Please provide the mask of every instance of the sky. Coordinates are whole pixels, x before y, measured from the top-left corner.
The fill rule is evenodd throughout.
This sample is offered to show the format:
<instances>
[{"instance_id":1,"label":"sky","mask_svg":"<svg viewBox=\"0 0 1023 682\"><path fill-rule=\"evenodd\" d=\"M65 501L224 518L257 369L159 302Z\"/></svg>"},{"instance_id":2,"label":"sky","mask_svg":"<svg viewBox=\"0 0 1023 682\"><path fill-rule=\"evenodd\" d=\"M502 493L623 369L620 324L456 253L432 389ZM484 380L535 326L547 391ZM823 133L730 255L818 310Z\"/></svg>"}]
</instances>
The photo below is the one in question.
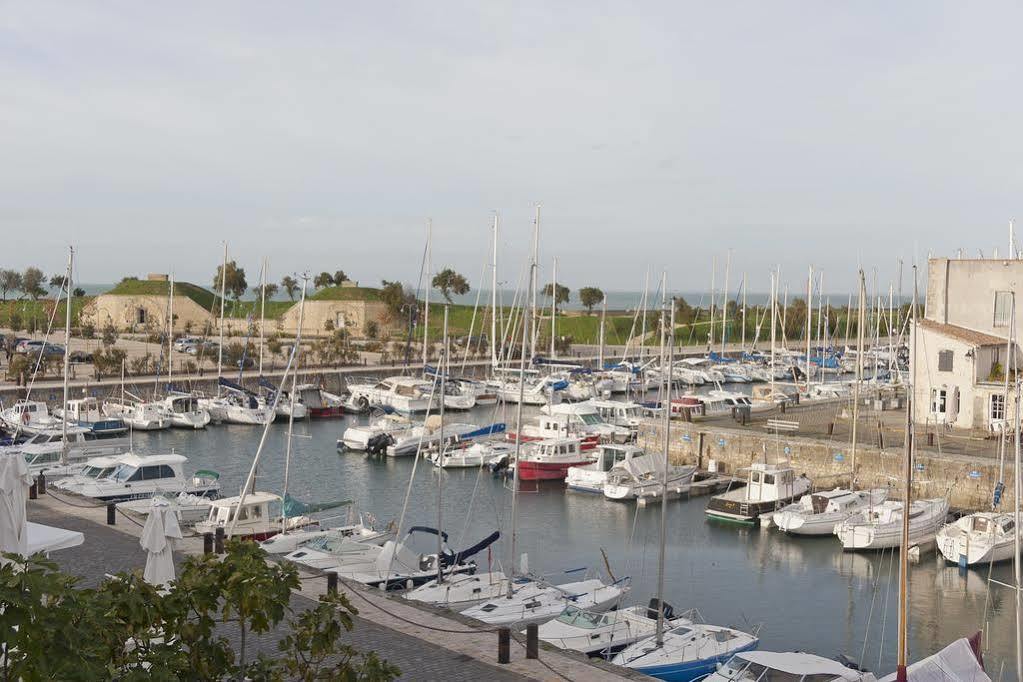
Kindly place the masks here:
<instances>
[{"instance_id":1,"label":"sky","mask_svg":"<svg viewBox=\"0 0 1023 682\"><path fill-rule=\"evenodd\" d=\"M171 272L179 279L209 285L227 240L230 253L255 281L262 258L269 257L271 275L341 269L363 284L418 279L428 219L433 223L433 269L451 266L477 284L489 255L490 224L500 214L499 281L513 288L523 272L536 204L541 204L540 278L547 281L557 256L559 282L633 291L665 270L672 290L709 289L713 259L720 288L727 253L731 251L730 287L745 273L751 291L767 291L772 267L796 290L811 264L825 274L825 291L850 291L859 265L889 282L899 266L937 255L1006 253L1009 220L1020 213L1022 95L1018 33L1023 11L1019 4L944 2L487 2L70 2L0 1L0 267L62 269L68 243L76 246L79 282L113 282L128 274Z\"/></svg>"}]
</instances>

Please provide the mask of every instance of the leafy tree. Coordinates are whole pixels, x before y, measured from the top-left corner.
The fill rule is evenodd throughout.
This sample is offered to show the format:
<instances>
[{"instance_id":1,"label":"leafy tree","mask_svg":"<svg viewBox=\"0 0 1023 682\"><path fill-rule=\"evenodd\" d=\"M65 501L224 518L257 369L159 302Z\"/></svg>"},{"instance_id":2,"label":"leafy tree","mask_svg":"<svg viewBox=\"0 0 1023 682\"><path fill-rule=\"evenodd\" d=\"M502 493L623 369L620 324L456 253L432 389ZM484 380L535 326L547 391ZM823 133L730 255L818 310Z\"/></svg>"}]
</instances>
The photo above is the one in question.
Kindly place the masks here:
<instances>
[{"instance_id":1,"label":"leafy tree","mask_svg":"<svg viewBox=\"0 0 1023 682\"><path fill-rule=\"evenodd\" d=\"M557 288L557 295L556 302L557 304L568 302L570 298L570 289L558 283ZM551 297L553 288L551 283L549 283L542 289L542 295L548 298Z\"/></svg>"},{"instance_id":2,"label":"leafy tree","mask_svg":"<svg viewBox=\"0 0 1023 682\"><path fill-rule=\"evenodd\" d=\"M10 269L4 269L0 271L0 295L2 295L2 300L6 302L6 297L9 292L17 291L21 289L22 285L22 277L21 273Z\"/></svg>"},{"instance_id":3,"label":"leafy tree","mask_svg":"<svg viewBox=\"0 0 1023 682\"><path fill-rule=\"evenodd\" d=\"M84 339L91 339L95 338L95 326L91 323L84 323L81 328L81 334Z\"/></svg>"},{"instance_id":4,"label":"leafy tree","mask_svg":"<svg viewBox=\"0 0 1023 682\"><path fill-rule=\"evenodd\" d=\"M12 311L9 318L9 325L12 330L16 332L21 331L23 327L24 322L21 314L16 311Z\"/></svg>"},{"instance_id":5,"label":"leafy tree","mask_svg":"<svg viewBox=\"0 0 1023 682\"><path fill-rule=\"evenodd\" d=\"M601 289L594 287L584 287L579 290L578 294L580 302L583 306L587 308L588 312L592 313L592 308L603 301L604 295Z\"/></svg>"},{"instance_id":6,"label":"leafy tree","mask_svg":"<svg viewBox=\"0 0 1023 682\"><path fill-rule=\"evenodd\" d=\"M73 291L73 296L77 298L81 298L86 295L86 291L80 287L76 287Z\"/></svg>"},{"instance_id":7,"label":"leafy tree","mask_svg":"<svg viewBox=\"0 0 1023 682\"><path fill-rule=\"evenodd\" d=\"M343 270L338 270L333 274L332 280L335 285L339 286L346 281L350 281L350 279Z\"/></svg>"},{"instance_id":8,"label":"leafy tree","mask_svg":"<svg viewBox=\"0 0 1023 682\"><path fill-rule=\"evenodd\" d=\"M463 295L469 292L470 288L469 284L465 277L450 268L445 268L432 278L431 283L432 287L440 291L449 304L451 301L451 294Z\"/></svg>"},{"instance_id":9,"label":"leafy tree","mask_svg":"<svg viewBox=\"0 0 1023 682\"><path fill-rule=\"evenodd\" d=\"M695 311L682 296L674 297L675 315L676 324L687 324L693 322Z\"/></svg>"},{"instance_id":10,"label":"leafy tree","mask_svg":"<svg viewBox=\"0 0 1023 682\"><path fill-rule=\"evenodd\" d=\"M314 287L318 289L328 287L334 284L333 276L327 272L322 272L313 279Z\"/></svg>"},{"instance_id":11,"label":"leafy tree","mask_svg":"<svg viewBox=\"0 0 1023 682\"><path fill-rule=\"evenodd\" d=\"M65 285L66 280L67 278L65 274L62 273L51 276L49 280L49 287L52 289L62 289Z\"/></svg>"},{"instance_id":12,"label":"leafy tree","mask_svg":"<svg viewBox=\"0 0 1023 682\"><path fill-rule=\"evenodd\" d=\"M28 267L22 275L22 282L20 290L34 300L38 300L42 296L46 294L46 290L44 286L45 281L45 276L39 268L33 267Z\"/></svg>"},{"instance_id":13,"label":"leafy tree","mask_svg":"<svg viewBox=\"0 0 1023 682\"><path fill-rule=\"evenodd\" d=\"M369 339L376 339L379 334L379 323L375 320L371 320L366 323L365 331L366 335Z\"/></svg>"},{"instance_id":14,"label":"leafy tree","mask_svg":"<svg viewBox=\"0 0 1023 682\"><path fill-rule=\"evenodd\" d=\"M101 340L103 345L107 347L113 346L116 342L118 336L117 331L113 324L109 320L103 328L101 334Z\"/></svg>"},{"instance_id":15,"label":"leafy tree","mask_svg":"<svg viewBox=\"0 0 1023 682\"><path fill-rule=\"evenodd\" d=\"M416 305L416 298L414 294L403 286L401 282L382 280L382 287L380 291L380 298L387 306L392 315L397 316L402 314L405 305Z\"/></svg>"},{"instance_id":16,"label":"leafy tree","mask_svg":"<svg viewBox=\"0 0 1023 682\"><path fill-rule=\"evenodd\" d=\"M290 300L294 301L295 295L299 288L298 282L290 276L285 276L281 281L281 287L284 289Z\"/></svg>"},{"instance_id":17,"label":"leafy tree","mask_svg":"<svg viewBox=\"0 0 1023 682\"><path fill-rule=\"evenodd\" d=\"M236 302L248 287L244 269L237 267L236 262L232 260L226 263L226 277L224 274L224 265L218 265L214 277L214 289L219 292L223 283L224 289Z\"/></svg>"},{"instance_id":18,"label":"leafy tree","mask_svg":"<svg viewBox=\"0 0 1023 682\"><path fill-rule=\"evenodd\" d=\"M129 275L122 278L120 282L121 283L129 282L133 281L137 281L140 279L136 276ZM217 283L217 287L219 290L219 279Z\"/></svg>"}]
</instances>

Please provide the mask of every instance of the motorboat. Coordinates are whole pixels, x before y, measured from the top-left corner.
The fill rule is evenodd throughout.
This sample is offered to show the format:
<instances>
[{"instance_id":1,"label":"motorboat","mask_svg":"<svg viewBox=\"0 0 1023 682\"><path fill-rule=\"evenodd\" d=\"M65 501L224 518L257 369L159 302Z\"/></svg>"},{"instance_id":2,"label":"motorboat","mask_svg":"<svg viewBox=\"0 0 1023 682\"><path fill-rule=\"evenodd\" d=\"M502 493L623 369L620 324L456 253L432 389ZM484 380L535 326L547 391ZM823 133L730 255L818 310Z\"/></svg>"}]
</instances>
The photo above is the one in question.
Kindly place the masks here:
<instances>
[{"instance_id":1,"label":"motorboat","mask_svg":"<svg viewBox=\"0 0 1023 682\"><path fill-rule=\"evenodd\" d=\"M423 412L438 405L433 392L433 383L406 376L392 376L373 384L349 385L350 400L364 410L377 406L389 408L404 414Z\"/></svg>"},{"instance_id":2,"label":"motorboat","mask_svg":"<svg viewBox=\"0 0 1023 682\"><path fill-rule=\"evenodd\" d=\"M615 465L608 473L606 482L602 489L605 498L613 500L636 500L640 501L655 500L664 496L665 479L667 483L667 495L671 498L676 498L689 492L697 467L692 465L669 465L665 476L664 460L663 456L652 454L642 454Z\"/></svg>"},{"instance_id":3,"label":"motorboat","mask_svg":"<svg viewBox=\"0 0 1023 682\"><path fill-rule=\"evenodd\" d=\"M0 411L0 419L7 430L13 433L21 433L33 434L43 431L61 427L61 421L50 414L47 404L41 401L19 400L10 407Z\"/></svg>"},{"instance_id":4,"label":"motorboat","mask_svg":"<svg viewBox=\"0 0 1023 682\"><path fill-rule=\"evenodd\" d=\"M534 578L516 578L511 596L499 596L466 609L462 614L490 625L510 625L521 627L531 623L542 623L558 616L567 606L571 605L593 612L600 613L616 607L629 592L629 578L623 578L609 585L598 577L555 585Z\"/></svg>"},{"instance_id":5,"label":"motorboat","mask_svg":"<svg viewBox=\"0 0 1023 682\"><path fill-rule=\"evenodd\" d=\"M576 651L591 656L607 657L642 639L655 634L658 610L657 600L653 598L649 606L638 605L604 612L594 612L569 605L554 619L539 626L539 639L561 649ZM664 604L665 627L670 628L690 621L687 617L675 615L672 606Z\"/></svg>"},{"instance_id":6,"label":"motorboat","mask_svg":"<svg viewBox=\"0 0 1023 682\"><path fill-rule=\"evenodd\" d=\"M513 456L515 449L515 444L504 440L489 439L470 443L465 447L447 447L440 451L436 449L429 452L427 456L434 465L445 469L464 468L476 468L490 465L502 459L508 460Z\"/></svg>"},{"instance_id":7,"label":"motorboat","mask_svg":"<svg viewBox=\"0 0 1023 682\"><path fill-rule=\"evenodd\" d=\"M165 429L171 427L171 419L164 409L164 405L160 403L146 403L140 402L130 403L111 400L106 400L102 406L102 411L105 416L121 419L128 428L138 431L152 431Z\"/></svg>"},{"instance_id":8,"label":"motorboat","mask_svg":"<svg viewBox=\"0 0 1023 682\"><path fill-rule=\"evenodd\" d=\"M617 427L629 429L634 440L643 418L643 406L638 403L596 399L587 402L595 409L603 421Z\"/></svg>"},{"instance_id":9,"label":"motorboat","mask_svg":"<svg viewBox=\"0 0 1023 682\"><path fill-rule=\"evenodd\" d=\"M289 530L273 536L261 542L260 546L270 554L284 554L289 553L310 542L324 538L330 538L337 541L346 540L362 543L382 545L386 541L393 538L393 532L389 530L378 530L371 524L365 523L361 517L357 522L329 528L309 526Z\"/></svg>"},{"instance_id":10,"label":"motorboat","mask_svg":"<svg viewBox=\"0 0 1023 682\"><path fill-rule=\"evenodd\" d=\"M565 480L569 468L590 463L592 457L583 453L580 438L554 438L529 443L521 450L518 461L514 464L518 471L519 480Z\"/></svg>"},{"instance_id":11,"label":"motorboat","mask_svg":"<svg viewBox=\"0 0 1023 682\"><path fill-rule=\"evenodd\" d=\"M907 666L907 678L912 681L947 680L967 682L993 682L984 669L980 653L980 632L970 639L960 638L934 654ZM882 678L880 682L896 682L898 673L892 673ZM868 678L864 677L862 681L867 682ZM847 678L855 680L859 678Z\"/></svg>"},{"instance_id":12,"label":"motorboat","mask_svg":"<svg viewBox=\"0 0 1023 682\"><path fill-rule=\"evenodd\" d=\"M696 421L706 418L721 416L729 416L736 410L742 410L752 413L765 411L775 407L774 402L755 401L749 396L739 393L721 390L713 390L705 395L684 395L671 401L672 416L682 416L688 412L689 417Z\"/></svg>"},{"instance_id":13,"label":"motorboat","mask_svg":"<svg viewBox=\"0 0 1023 682\"><path fill-rule=\"evenodd\" d=\"M563 403L541 407L540 430L544 436L556 434L569 435L597 435L601 442L610 442L625 443L633 439L634 431L630 426L618 426L606 421L592 401L576 403ZM523 428L525 435L530 435L528 429Z\"/></svg>"},{"instance_id":14,"label":"motorboat","mask_svg":"<svg viewBox=\"0 0 1023 682\"><path fill-rule=\"evenodd\" d=\"M187 458L178 454L167 454L147 455L125 454L116 468L109 476L87 481L83 480L69 481L61 487L71 493L103 502L117 502L129 500L150 498L155 495L176 495L182 492L216 498L220 489L219 476L214 471L198 470L193 477L186 477L182 470Z\"/></svg>"},{"instance_id":15,"label":"motorboat","mask_svg":"<svg viewBox=\"0 0 1023 682\"><path fill-rule=\"evenodd\" d=\"M848 667L837 661L806 652L774 652L750 650L736 653L716 670L711 670L709 675L702 679L706 682L745 682L775 680L787 680L813 682L878 682L875 675ZM670 678L687 680L695 679L691 677ZM955 678L972 680L978 678Z\"/></svg>"},{"instance_id":16,"label":"motorboat","mask_svg":"<svg viewBox=\"0 0 1023 682\"><path fill-rule=\"evenodd\" d=\"M547 404L553 396L568 387L568 382L563 380L550 380L549 377L541 376L537 370L533 369L526 370L524 382L520 384L518 369L504 368L495 368L495 378L487 382L488 389L497 395L498 399L507 404L517 404L521 401L525 405L543 406Z\"/></svg>"},{"instance_id":17,"label":"motorboat","mask_svg":"<svg viewBox=\"0 0 1023 682\"><path fill-rule=\"evenodd\" d=\"M459 611L486 600L497 599L506 594L508 589L508 578L502 571L445 576L443 582L438 582L435 578L403 594L403 598L414 601Z\"/></svg>"},{"instance_id":18,"label":"motorboat","mask_svg":"<svg viewBox=\"0 0 1023 682\"><path fill-rule=\"evenodd\" d=\"M772 513L800 498L811 489L811 481L804 476L796 476L793 467L783 464L769 464L757 462L747 468L747 484L743 487L731 489L711 498L705 513L712 518L743 523L756 523L761 514Z\"/></svg>"},{"instance_id":19,"label":"motorboat","mask_svg":"<svg viewBox=\"0 0 1023 682\"><path fill-rule=\"evenodd\" d=\"M64 418L70 423L87 428L99 435L118 435L126 432L128 427L122 419L115 417L108 417L104 415L96 398L92 396L78 399L68 400L66 409L59 409L54 412L60 418Z\"/></svg>"},{"instance_id":20,"label":"motorboat","mask_svg":"<svg viewBox=\"0 0 1023 682\"><path fill-rule=\"evenodd\" d=\"M494 406L498 401L498 394L486 382L469 379L457 379L455 380L463 393L472 394L474 398L475 405L480 407L487 406Z\"/></svg>"},{"instance_id":21,"label":"motorboat","mask_svg":"<svg viewBox=\"0 0 1023 682\"><path fill-rule=\"evenodd\" d=\"M882 504L886 500L888 491L884 489L863 490L857 491L840 488L805 495L797 502L783 508L771 516L771 522L784 532L796 535L832 535L837 525L862 510Z\"/></svg>"},{"instance_id":22,"label":"motorboat","mask_svg":"<svg viewBox=\"0 0 1023 682\"><path fill-rule=\"evenodd\" d=\"M200 400L190 394L172 394L163 400L162 405L165 412L170 419L172 427L191 429L204 429L212 420L211 413L200 405Z\"/></svg>"},{"instance_id":23,"label":"motorboat","mask_svg":"<svg viewBox=\"0 0 1023 682\"><path fill-rule=\"evenodd\" d=\"M310 419L331 419L343 417L344 412L344 401L341 396L328 392L319 386L310 384L297 385L297 390L299 403L305 407Z\"/></svg>"},{"instance_id":24,"label":"motorboat","mask_svg":"<svg viewBox=\"0 0 1023 682\"><path fill-rule=\"evenodd\" d=\"M388 457L408 456L432 449L446 447L458 442L468 442L478 438L488 437L504 432L506 426L502 423L481 427L475 424L461 423L442 423L438 415L431 415L423 424L414 426L406 431L388 435L391 443L387 446L386 453Z\"/></svg>"},{"instance_id":25,"label":"motorboat","mask_svg":"<svg viewBox=\"0 0 1023 682\"><path fill-rule=\"evenodd\" d=\"M276 397L276 406L274 406L274 416L275 420L305 420L309 415L309 409L300 398L297 398L286 391L281 391L279 397ZM262 398L263 402L269 406L273 406L275 398L274 394L270 394Z\"/></svg>"},{"instance_id":26,"label":"motorboat","mask_svg":"<svg viewBox=\"0 0 1023 682\"><path fill-rule=\"evenodd\" d=\"M119 455L92 457L81 463L65 468L59 473L65 477L53 481L50 485L58 489L68 489L73 488L75 484L83 482L90 482L110 476L122 462L123 456ZM55 474L53 469L47 469L42 472L49 478Z\"/></svg>"},{"instance_id":27,"label":"motorboat","mask_svg":"<svg viewBox=\"0 0 1023 682\"><path fill-rule=\"evenodd\" d=\"M903 526L903 502L888 500L881 504L859 512L835 527L834 532L845 550L871 550L901 546ZM909 508L909 539L911 546L925 545L936 539L937 532L945 523L949 507L947 498L933 498L912 501Z\"/></svg>"},{"instance_id":28,"label":"motorboat","mask_svg":"<svg viewBox=\"0 0 1023 682\"><path fill-rule=\"evenodd\" d=\"M209 497L201 496L186 492L182 492L177 495L166 498L170 511L174 512L180 524L185 525L193 525L208 518L212 502ZM151 508L152 499L139 499L117 503L117 508L128 513L143 517L147 516Z\"/></svg>"},{"instance_id":29,"label":"motorboat","mask_svg":"<svg viewBox=\"0 0 1023 682\"><path fill-rule=\"evenodd\" d=\"M993 512L976 512L962 517L954 522L941 528L936 535L937 547L947 561L966 566L1005 561L1013 558L1015 535L1015 519L1013 513Z\"/></svg>"},{"instance_id":30,"label":"motorboat","mask_svg":"<svg viewBox=\"0 0 1023 682\"><path fill-rule=\"evenodd\" d=\"M284 519L282 513L282 497L270 492L255 491L243 496L236 496L213 500L210 505L207 518L195 524L195 531L200 534L213 533L219 528L223 528L227 537L237 537L261 541L271 537L285 530L291 530L317 524L316 520L304 515L298 515Z\"/></svg>"},{"instance_id":31,"label":"motorboat","mask_svg":"<svg viewBox=\"0 0 1023 682\"><path fill-rule=\"evenodd\" d=\"M395 414L387 414L363 425L353 425L346 428L338 442L338 450L368 451L372 454L383 454L389 444L389 436L410 430L413 426L411 421L406 417Z\"/></svg>"},{"instance_id":32,"label":"motorboat","mask_svg":"<svg viewBox=\"0 0 1023 682\"><path fill-rule=\"evenodd\" d=\"M612 659L612 664L622 666L661 680L688 682L701 679L708 674L716 671L718 667L739 653L753 651L760 644L757 635L730 628L688 621L670 628L663 633L663 641L659 646L653 634L625 648Z\"/></svg>"},{"instance_id":33,"label":"motorboat","mask_svg":"<svg viewBox=\"0 0 1023 682\"><path fill-rule=\"evenodd\" d=\"M84 427L67 425L64 429L42 430L30 437L26 442L11 447L11 451L17 451L23 455L32 474L45 473L48 478L67 475L66 470L72 470L86 460L92 457L121 454L127 451L129 446L128 440L118 435L99 435ZM65 435L67 444L65 461Z\"/></svg>"},{"instance_id":34,"label":"motorboat","mask_svg":"<svg viewBox=\"0 0 1023 682\"><path fill-rule=\"evenodd\" d=\"M565 478L567 488L583 492L602 494L610 472L613 468L634 457L641 456L644 451L639 447L632 445L610 444L602 444L590 453L595 459L589 463L570 467Z\"/></svg>"}]
</instances>

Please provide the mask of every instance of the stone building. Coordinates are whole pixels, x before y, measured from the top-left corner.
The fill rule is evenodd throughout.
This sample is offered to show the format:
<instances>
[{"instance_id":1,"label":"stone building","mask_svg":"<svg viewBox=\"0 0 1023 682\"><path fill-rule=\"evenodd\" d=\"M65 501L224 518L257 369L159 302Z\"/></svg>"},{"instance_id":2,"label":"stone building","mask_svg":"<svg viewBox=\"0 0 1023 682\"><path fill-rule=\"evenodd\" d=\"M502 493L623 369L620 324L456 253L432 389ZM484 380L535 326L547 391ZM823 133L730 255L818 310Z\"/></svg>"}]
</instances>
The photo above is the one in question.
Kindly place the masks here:
<instances>
[{"instance_id":1,"label":"stone building","mask_svg":"<svg viewBox=\"0 0 1023 682\"><path fill-rule=\"evenodd\" d=\"M166 275L151 275L146 280L126 279L106 293L97 296L84 307L81 313L81 323L91 323L97 330L112 324L118 331L140 333L153 330L161 331L166 329L170 305L170 283ZM188 328L200 334L206 323L216 324L216 316L210 310L218 310L217 297L205 289L186 282L175 282L173 302L174 332L185 332Z\"/></svg>"},{"instance_id":2,"label":"stone building","mask_svg":"<svg viewBox=\"0 0 1023 682\"><path fill-rule=\"evenodd\" d=\"M346 286L324 288L306 298L303 320L303 336L321 336L329 333L329 329L347 329L351 334L361 337L366 336L371 322L375 322L379 330L382 334L391 322L387 305L380 300L378 289L357 286L346 282ZM299 307L297 303L285 312L279 326L285 333L292 334L298 329Z\"/></svg>"},{"instance_id":3,"label":"stone building","mask_svg":"<svg viewBox=\"0 0 1023 682\"><path fill-rule=\"evenodd\" d=\"M953 428L990 431L999 430L1015 410L1011 389L1008 404L1004 397L1009 332L1013 340L1011 347L1017 364L1021 362L1017 341L1020 330L1020 310L1013 314L1017 292L1023 280L1023 260L933 258L928 261L927 288L924 317L918 325L914 401L914 418L918 424L938 424Z\"/></svg>"}]
</instances>

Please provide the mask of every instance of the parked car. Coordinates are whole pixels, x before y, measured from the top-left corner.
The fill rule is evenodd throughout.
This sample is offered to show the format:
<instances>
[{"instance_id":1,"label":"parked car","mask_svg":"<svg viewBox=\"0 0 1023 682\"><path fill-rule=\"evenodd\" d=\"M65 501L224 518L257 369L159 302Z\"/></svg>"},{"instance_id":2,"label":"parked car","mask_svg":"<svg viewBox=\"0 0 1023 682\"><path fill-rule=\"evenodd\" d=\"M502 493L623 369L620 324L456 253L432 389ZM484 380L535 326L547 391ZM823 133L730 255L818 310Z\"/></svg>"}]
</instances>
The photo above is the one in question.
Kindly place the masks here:
<instances>
[{"instance_id":1,"label":"parked car","mask_svg":"<svg viewBox=\"0 0 1023 682\"><path fill-rule=\"evenodd\" d=\"M198 356L200 352L207 356L217 352L219 347L217 343L212 341L201 342L201 340L187 346L184 352L193 356Z\"/></svg>"},{"instance_id":2,"label":"parked car","mask_svg":"<svg viewBox=\"0 0 1023 682\"><path fill-rule=\"evenodd\" d=\"M75 363L93 363L93 354L88 351L78 351L71 351L69 358L70 362Z\"/></svg>"},{"instance_id":3,"label":"parked car","mask_svg":"<svg viewBox=\"0 0 1023 682\"><path fill-rule=\"evenodd\" d=\"M173 349L184 354L189 346L198 344L202 342L202 338L195 336L181 336L173 342Z\"/></svg>"},{"instance_id":4,"label":"parked car","mask_svg":"<svg viewBox=\"0 0 1023 682\"><path fill-rule=\"evenodd\" d=\"M40 342L37 344L30 344L24 352L28 357L35 359L41 354L44 358L59 357L63 357L65 352L63 346L47 343Z\"/></svg>"},{"instance_id":5,"label":"parked car","mask_svg":"<svg viewBox=\"0 0 1023 682\"><path fill-rule=\"evenodd\" d=\"M25 339L21 339L15 347L15 352L22 354L26 354L32 351L38 351L44 344L44 342L39 340Z\"/></svg>"}]
</instances>

